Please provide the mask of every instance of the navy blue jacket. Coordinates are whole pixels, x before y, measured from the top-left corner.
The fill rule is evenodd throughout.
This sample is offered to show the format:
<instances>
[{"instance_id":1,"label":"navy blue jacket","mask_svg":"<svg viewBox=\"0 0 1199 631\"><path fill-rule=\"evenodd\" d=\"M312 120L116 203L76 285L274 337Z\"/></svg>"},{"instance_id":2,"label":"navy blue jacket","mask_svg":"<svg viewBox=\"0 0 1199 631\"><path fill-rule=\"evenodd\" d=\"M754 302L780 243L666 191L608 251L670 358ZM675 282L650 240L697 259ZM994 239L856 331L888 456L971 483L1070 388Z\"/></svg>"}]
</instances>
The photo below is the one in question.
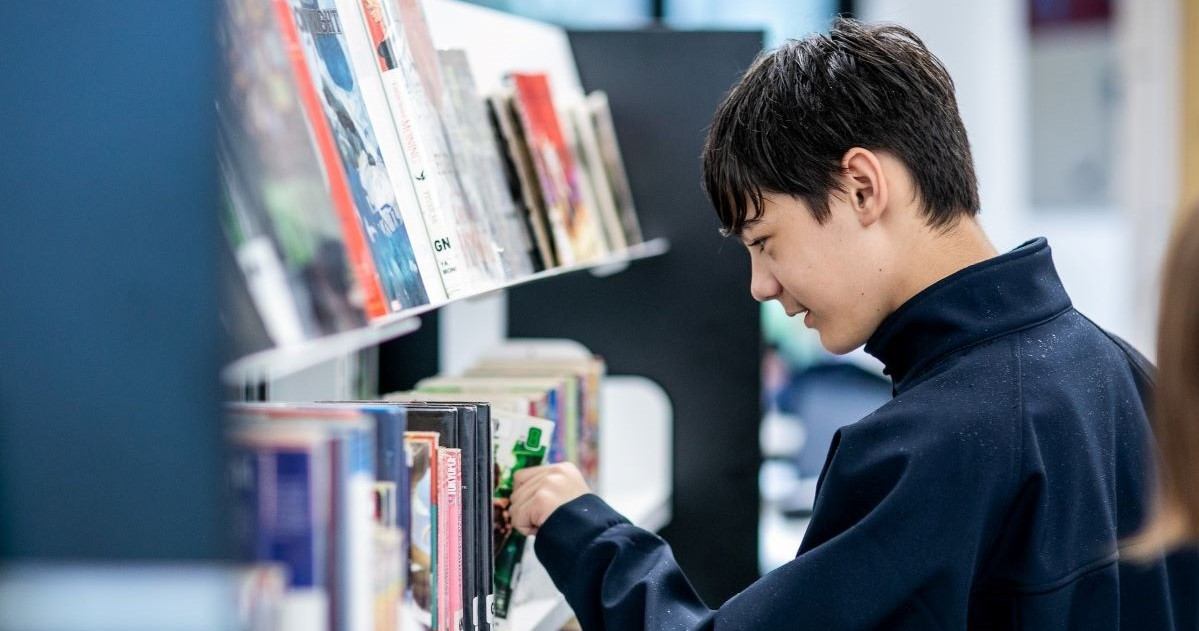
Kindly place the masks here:
<instances>
[{"instance_id":1,"label":"navy blue jacket","mask_svg":"<svg viewBox=\"0 0 1199 631\"><path fill-rule=\"evenodd\" d=\"M1057 276L1047 243L1041 238L1005 254L960 271L921 292L884 320L865 348L884 363L894 385L894 398L875 412L836 433L821 476L813 516L796 559L763 577L713 612L698 598L661 538L633 526L592 494L556 509L539 531L534 549L587 631L727 629L1000 629L1143 630L1198 629L1196 563L1190 556L1137 565L1118 562L1118 543L1135 533L1148 514L1151 438L1145 407L1152 379L1149 363L1121 340L1104 332L1074 309Z\"/></svg>"}]
</instances>

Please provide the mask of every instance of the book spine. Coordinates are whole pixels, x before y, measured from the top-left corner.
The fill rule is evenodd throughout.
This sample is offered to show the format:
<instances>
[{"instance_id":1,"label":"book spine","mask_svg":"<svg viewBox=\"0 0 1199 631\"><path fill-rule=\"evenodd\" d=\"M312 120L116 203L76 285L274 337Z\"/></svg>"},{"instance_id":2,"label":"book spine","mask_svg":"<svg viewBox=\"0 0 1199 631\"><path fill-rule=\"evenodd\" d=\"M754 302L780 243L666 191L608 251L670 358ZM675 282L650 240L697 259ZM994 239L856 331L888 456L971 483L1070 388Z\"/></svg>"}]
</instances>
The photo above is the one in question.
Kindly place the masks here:
<instances>
[{"instance_id":1,"label":"book spine","mask_svg":"<svg viewBox=\"0 0 1199 631\"><path fill-rule=\"evenodd\" d=\"M438 602L437 631L450 631L453 617L452 596L452 579L453 558L452 549L454 545L453 526L453 488L457 480L457 474L453 466L449 448L438 448L438 463L441 474L438 487L438 499L439 503L437 560L438 572Z\"/></svg>"},{"instance_id":2,"label":"book spine","mask_svg":"<svg viewBox=\"0 0 1199 631\"><path fill-rule=\"evenodd\" d=\"M285 46L296 80L300 95L324 168L333 201L342 229L354 274L364 294L365 308L368 317L377 317L387 314L387 303L355 206L335 139L324 117L323 107L308 69L297 26L294 21L288 0L272 0L272 6L284 38Z\"/></svg>"},{"instance_id":3,"label":"book spine","mask_svg":"<svg viewBox=\"0 0 1199 631\"><path fill-rule=\"evenodd\" d=\"M449 546L450 558L449 608L452 613L450 628L454 631L462 631L464 618L463 606L464 568L462 481L462 449L449 449L447 462L452 478L447 486L450 511L450 532L452 540Z\"/></svg>"}]
</instances>

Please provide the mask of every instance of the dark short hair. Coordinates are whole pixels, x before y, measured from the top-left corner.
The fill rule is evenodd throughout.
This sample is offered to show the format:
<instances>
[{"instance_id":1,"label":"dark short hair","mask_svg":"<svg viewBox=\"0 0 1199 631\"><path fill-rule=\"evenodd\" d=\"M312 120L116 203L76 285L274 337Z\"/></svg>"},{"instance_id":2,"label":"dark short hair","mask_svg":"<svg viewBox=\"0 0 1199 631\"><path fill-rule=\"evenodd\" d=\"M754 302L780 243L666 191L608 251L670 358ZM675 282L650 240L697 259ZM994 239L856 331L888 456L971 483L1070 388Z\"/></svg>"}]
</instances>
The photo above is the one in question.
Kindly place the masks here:
<instances>
[{"instance_id":1,"label":"dark short hair","mask_svg":"<svg viewBox=\"0 0 1199 631\"><path fill-rule=\"evenodd\" d=\"M702 157L704 185L727 234L739 235L745 225L761 216L764 193L786 194L803 200L817 221L823 223L829 216L828 196L839 186L842 156L853 147L887 151L902 161L911 174L928 225L939 228L951 227L960 215L975 215L979 208L977 183L967 136L957 108L953 82L944 66L912 31L894 24L867 25L853 19L837 18L828 34L814 34L761 54L720 105L709 130Z\"/></svg>"}]
</instances>

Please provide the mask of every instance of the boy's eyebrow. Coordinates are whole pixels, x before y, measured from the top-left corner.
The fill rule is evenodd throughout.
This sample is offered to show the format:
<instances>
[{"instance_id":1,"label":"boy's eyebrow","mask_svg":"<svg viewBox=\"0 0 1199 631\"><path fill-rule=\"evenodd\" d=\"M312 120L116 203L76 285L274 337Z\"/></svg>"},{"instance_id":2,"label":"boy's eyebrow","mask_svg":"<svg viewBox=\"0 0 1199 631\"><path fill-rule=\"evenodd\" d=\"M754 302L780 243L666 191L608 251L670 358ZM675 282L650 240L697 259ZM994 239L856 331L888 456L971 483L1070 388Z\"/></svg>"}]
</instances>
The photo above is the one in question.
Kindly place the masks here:
<instances>
[{"instance_id":1,"label":"boy's eyebrow","mask_svg":"<svg viewBox=\"0 0 1199 631\"><path fill-rule=\"evenodd\" d=\"M747 237L746 232L762 223L762 218L758 217L750 220L747 220L742 224L741 229L736 236L743 244L748 246L753 241L751 239L747 241Z\"/></svg>"}]
</instances>

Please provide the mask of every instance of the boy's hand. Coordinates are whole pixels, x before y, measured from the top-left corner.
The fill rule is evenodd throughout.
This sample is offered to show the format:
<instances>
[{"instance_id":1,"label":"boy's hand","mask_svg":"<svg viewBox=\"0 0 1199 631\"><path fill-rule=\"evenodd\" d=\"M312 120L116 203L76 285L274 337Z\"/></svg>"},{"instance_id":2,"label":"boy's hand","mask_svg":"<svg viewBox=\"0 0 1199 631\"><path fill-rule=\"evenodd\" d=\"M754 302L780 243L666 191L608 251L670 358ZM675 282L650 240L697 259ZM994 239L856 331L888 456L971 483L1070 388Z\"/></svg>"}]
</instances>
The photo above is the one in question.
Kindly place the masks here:
<instances>
[{"instance_id":1,"label":"boy's hand","mask_svg":"<svg viewBox=\"0 0 1199 631\"><path fill-rule=\"evenodd\" d=\"M514 489L511 496L510 514L513 526L523 534L532 536L557 508L575 499L591 492L578 469L572 463L559 463L551 465L527 468L516 471L514 475Z\"/></svg>"}]
</instances>

